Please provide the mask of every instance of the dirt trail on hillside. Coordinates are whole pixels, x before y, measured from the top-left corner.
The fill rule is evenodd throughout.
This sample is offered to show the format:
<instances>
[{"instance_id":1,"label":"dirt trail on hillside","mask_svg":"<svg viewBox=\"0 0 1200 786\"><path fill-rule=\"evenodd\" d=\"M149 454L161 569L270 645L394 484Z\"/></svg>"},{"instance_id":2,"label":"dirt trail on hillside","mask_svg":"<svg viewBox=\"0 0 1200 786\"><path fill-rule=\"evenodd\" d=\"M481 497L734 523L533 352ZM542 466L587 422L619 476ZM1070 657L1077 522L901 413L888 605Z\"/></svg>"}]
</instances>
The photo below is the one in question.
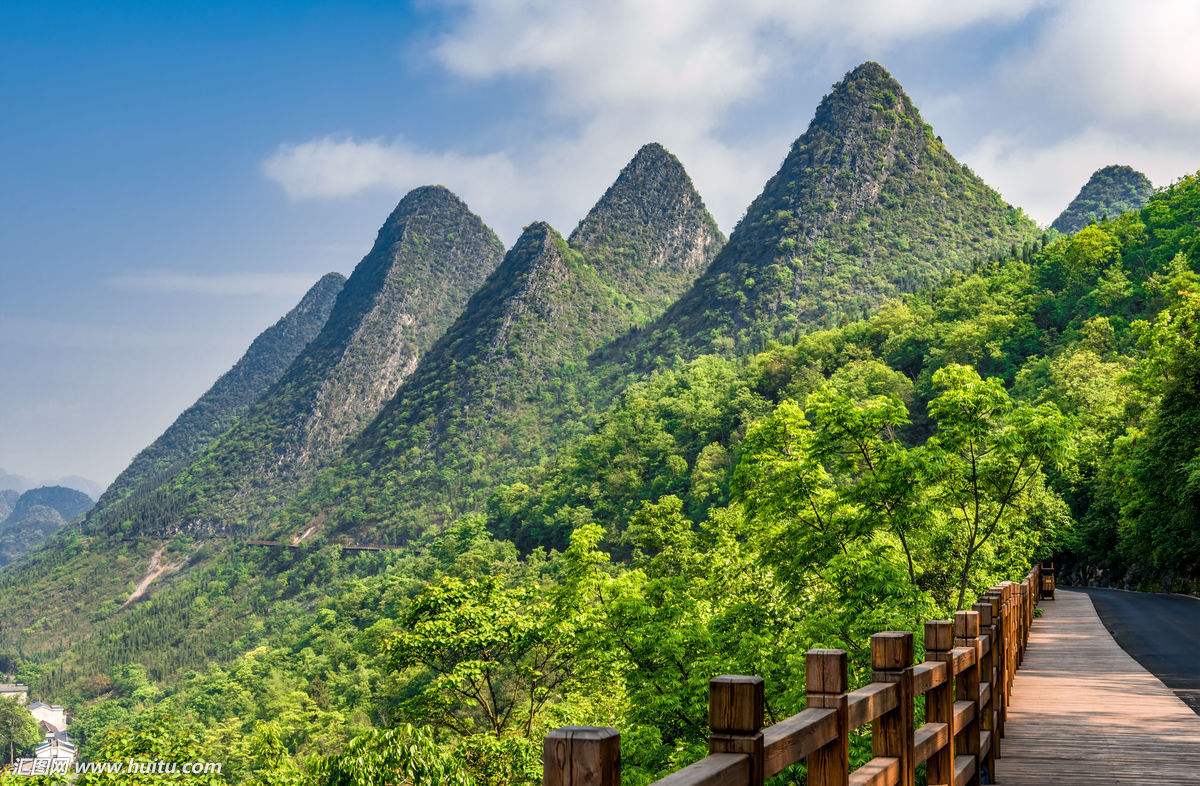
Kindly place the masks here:
<instances>
[{"instance_id":1,"label":"dirt trail on hillside","mask_svg":"<svg viewBox=\"0 0 1200 786\"><path fill-rule=\"evenodd\" d=\"M149 566L147 572L122 606L123 609L144 596L151 584L165 573L172 572L182 566L183 562L175 563L166 563L162 559L166 546L165 544L154 551L150 558Z\"/></svg>"}]
</instances>

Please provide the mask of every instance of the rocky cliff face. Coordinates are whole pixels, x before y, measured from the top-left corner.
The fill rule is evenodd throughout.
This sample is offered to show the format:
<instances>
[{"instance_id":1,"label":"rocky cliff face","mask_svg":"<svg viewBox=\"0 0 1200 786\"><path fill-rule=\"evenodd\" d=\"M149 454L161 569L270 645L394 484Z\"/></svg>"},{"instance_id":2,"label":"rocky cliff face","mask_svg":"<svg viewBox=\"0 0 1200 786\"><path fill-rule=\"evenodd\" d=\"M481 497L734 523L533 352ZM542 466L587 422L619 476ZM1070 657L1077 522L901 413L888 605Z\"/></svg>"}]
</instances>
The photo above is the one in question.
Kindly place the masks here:
<instances>
[{"instance_id":1,"label":"rocky cliff face","mask_svg":"<svg viewBox=\"0 0 1200 786\"><path fill-rule=\"evenodd\" d=\"M451 328L422 361L418 369L350 451L341 476L363 496L358 502L381 526L380 536L401 537L415 528L473 508L482 489L553 450L574 429L582 428L591 412L613 392L597 387L586 360L591 352L633 326L654 318L710 264L724 240L680 163L658 144L643 147L566 241L546 223L531 224ZM313 492L307 514L337 501L320 499L320 492Z\"/></svg>"},{"instance_id":2,"label":"rocky cliff face","mask_svg":"<svg viewBox=\"0 0 1200 786\"><path fill-rule=\"evenodd\" d=\"M277 322L258 336L232 368L218 379L206 393L179 416L161 436L139 453L100 498L97 507L101 509L132 494L152 488L186 465L205 446L227 429L256 400L281 377L300 353L323 327L345 282L345 277L338 273L328 273L312 286L296 306Z\"/></svg>"},{"instance_id":3,"label":"rocky cliff face","mask_svg":"<svg viewBox=\"0 0 1200 786\"><path fill-rule=\"evenodd\" d=\"M652 365L664 358L755 347L784 334L859 316L886 297L934 284L948 272L967 268L975 261L1036 235L1036 226L952 157L922 118L899 84L877 63L867 63L851 71L820 104L808 131L794 143L777 174L766 185L710 268L655 325L609 349L610 358L633 352L637 365Z\"/></svg>"},{"instance_id":4,"label":"rocky cliff face","mask_svg":"<svg viewBox=\"0 0 1200 786\"><path fill-rule=\"evenodd\" d=\"M1111 165L1095 171L1077 195L1059 217L1052 223L1051 228L1067 234L1072 234L1094 222L1142 208L1153 193L1153 185L1145 175L1129 166Z\"/></svg>"}]
</instances>

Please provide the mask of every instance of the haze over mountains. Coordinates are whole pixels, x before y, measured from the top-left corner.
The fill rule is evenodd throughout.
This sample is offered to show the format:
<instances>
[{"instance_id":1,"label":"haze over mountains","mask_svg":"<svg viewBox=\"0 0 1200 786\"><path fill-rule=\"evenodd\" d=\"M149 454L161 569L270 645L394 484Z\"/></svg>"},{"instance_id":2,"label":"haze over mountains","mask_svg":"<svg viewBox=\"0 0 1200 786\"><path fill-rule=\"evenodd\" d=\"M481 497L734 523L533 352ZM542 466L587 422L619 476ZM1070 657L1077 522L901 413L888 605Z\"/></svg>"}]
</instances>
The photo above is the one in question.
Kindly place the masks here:
<instances>
[{"instance_id":1,"label":"haze over mountains","mask_svg":"<svg viewBox=\"0 0 1200 786\"><path fill-rule=\"evenodd\" d=\"M98 498L104 489L96 482L84 477L76 475L69 475L51 479L35 479L18 474L8 472L0 467L0 490L15 491L19 493L38 487L56 485L74 489L88 495L94 499Z\"/></svg>"},{"instance_id":2,"label":"haze over mountains","mask_svg":"<svg viewBox=\"0 0 1200 786\"><path fill-rule=\"evenodd\" d=\"M432 623L439 633L490 633L493 616L563 580L553 604L587 604L582 584L633 594L665 563L686 579L708 563L674 556L706 542L735 555L754 536L785 539L808 526L812 540L764 551L802 572L827 555L822 530L791 508L775 529L751 521L738 461L753 428L756 448L786 470L757 481L812 480L786 474L810 444L801 403L840 384L844 405L880 405L892 448L910 431L927 437L938 369L961 362L1043 407L1061 387L1076 422L1123 422L1086 380L1127 380L1133 321L1147 321L1190 271L1192 208L1174 204L1153 231L1106 234L1096 260L1038 227L953 157L886 69L866 62L837 83L726 241L680 161L658 143L642 146L567 238L546 222L532 221L509 250L464 202L440 185L414 189L399 202L348 279L329 273L121 475L79 527L21 514L48 543L0 571L0 657L17 652L46 690L81 703L112 700L132 712L186 674L238 659L238 712L310 664L337 661L289 698L306 722L366 726L401 717L440 678L420 672L416 655L386 677L364 676L363 658L396 655L382 644L450 607L464 616ZM1111 167L1098 171L1067 212L1085 225L1150 195L1138 174ZM246 729L215 711L204 719L256 744L279 730ZM516 575L527 594L477 600L467 589L500 586ZM703 584L672 576L654 591L666 598ZM0 493L0 520L38 507ZM1055 497L1037 511L1055 523L1069 506ZM302 723L263 709L252 722ZM567 705L561 712L608 712L606 705ZM836 514L864 525L850 499ZM659 639L684 634L659 619ZM316 733L280 737L320 746ZM618 573L631 553L639 575ZM853 558L879 552L883 534ZM124 666L144 666L141 686ZM570 546L574 562L551 562ZM534 556L515 568L517 550Z\"/></svg>"},{"instance_id":3,"label":"haze over mountains","mask_svg":"<svg viewBox=\"0 0 1200 786\"><path fill-rule=\"evenodd\" d=\"M225 522L270 503L255 491L272 482L289 483L316 470L345 439L355 436L416 367L419 357L457 316L467 299L499 262L504 250L497 236L455 196L442 187L424 187L407 194L382 226L374 246L341 288L315 338L295 357L286 370L225 434L197 455L184 472L155 491L145 502L106 514L105 527L123 526L137 532L158 532L181 526L184 518L200 522L191 529L225 529Z\"/></svg>"}]
</instances>

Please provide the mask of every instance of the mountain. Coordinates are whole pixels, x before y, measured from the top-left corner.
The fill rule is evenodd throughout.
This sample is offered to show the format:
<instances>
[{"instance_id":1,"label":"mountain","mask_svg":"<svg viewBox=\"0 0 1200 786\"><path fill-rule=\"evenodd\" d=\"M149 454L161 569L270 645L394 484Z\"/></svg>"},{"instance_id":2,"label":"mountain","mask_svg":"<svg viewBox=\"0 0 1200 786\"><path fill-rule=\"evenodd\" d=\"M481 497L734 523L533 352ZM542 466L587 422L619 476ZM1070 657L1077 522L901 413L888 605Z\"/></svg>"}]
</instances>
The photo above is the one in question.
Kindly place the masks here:
<instances>
[{"instance_id":1,"label":"mountain","mask_svg":"<svg viewBox=\"0 0 1200 786\"><path fill-rule=\"evenodd\" d=\"M1153 184L1144 174L1126 165L1109 165L1094 172L1073 200L1051 225L1051 228L1066 234L1073 234L1091 223L1144 207L1153 192Z\"/></svg>"},{"instance_id":2,"label":"mountain","mask_svg":"<svg viewBox=\"0 0 1200 786\"><path fill-rule=\"evenodd\" d=\"M578 431L613 391L597 388L586 361L590 353L630 328L653 319L707 267L725 241L680 162L658 143L642 147L567 240L546 223L531 224L414 374L350 450L338 477L354 491L343 489L336 500L321 496L330 484L318 485L317 508L333 503L364 513L388 537L399 537L474 507L479 493L497 480L548 455L568 434Z\"/></svg>"},{"instance_id":3,"label":"mountain","mask_svg":"<svg viewBox=\"0 0 1200 786\"><path fill-rule=\"evenodd\" d=\"M0 523L0 567L40 545L57 531L92 507L94 501L84 493L62 486L47 486L26 491L16 499L9 513Z\"/></svg>"},{"instance_id":4,"label":"mountain","mask_svg":"<svg viewBox=\"0 0 1200 786\"><path fill-rule=\"evenodd\" d=\"M886 298L934 285L952 271L961 271L1037 236L1035 224L1011 206L966 167L956 161L925 122L898 82L881 66L870 61L854 69L822 100L807 131L794 143L779 170L749 208L711 267L653 326L624 338L604 353L622 362L632 353L636 365L653 366L679 355L689 357L712 351L731 352L757 347L774 338L859 316Z\"/></svg>"},{"instance_id":5,"label":"mountain","mask_svg":"<svg viewBox=\"0 0 1200 786\"><path fill-rule=\"evenodd\" d=\"M228 428L267 388L278 380L308 343L316 336L328 318L336 298L346 280L340 273L329 273L316 282L293 309L255 338L241 358L167 428L165 432L139 453L99 499L98 507L103 508L136 492L156 485L196 456L199 451Z\"/></svg>"},{"instance_id":6,"label":"mountain","mask_svg":"<svg viewBox=\"0 0 1200 786\"><path fill-rule=\"evenodd\" d=\"M445 188L430 185L407 193L383 225L370 252L360 261L340 292L321 331L296 358L280 379L222 436L155 494L143 497L136 509L120 514L121 525L142 532L172 532L186 521L188 530L220 528L270 507L289 483L306 477L365 427L417 366L418 360L459 314L467 301L499 263L505 250L494 232L459 199Z\"/></svg>"}]
</instances>

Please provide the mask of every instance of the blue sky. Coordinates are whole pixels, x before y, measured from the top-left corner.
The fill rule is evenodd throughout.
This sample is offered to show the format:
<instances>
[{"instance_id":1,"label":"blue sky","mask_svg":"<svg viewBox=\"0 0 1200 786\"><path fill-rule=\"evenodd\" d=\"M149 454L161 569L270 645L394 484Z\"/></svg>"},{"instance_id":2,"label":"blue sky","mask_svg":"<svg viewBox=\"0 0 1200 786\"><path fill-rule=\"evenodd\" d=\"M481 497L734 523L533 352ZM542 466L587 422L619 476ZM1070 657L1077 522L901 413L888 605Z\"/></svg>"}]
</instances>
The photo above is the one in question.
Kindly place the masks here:
<instances>
[{"instance_id":1,"label":"blue sky","mask_svg":"<svg viewBox=\"0 0 1200 786\"><path fill-rule=\"evenodd\" d=\"M528 222L544 218L567 232L642 142L660 140L679 155L724 229L729 230L808 122L819 99L842 74L864 59L878 59L896 75L953 152L1043 224L1050 222L1091 171L1114 161L1138 166L1160 185L1200 166L1200 57L1200 13L1194 3L994 2L747 0L734 6L705 0L579 3L530 0L399 3L9 3L0 4L0 160L5 186L0 195L0 467L36 477L79 473L106 483L239 356L252 337L284 313L310 283L329 269L350 273L393 204L412 186L439 181L458 192L508 241Z\"/></svg>"}]
</instances>

